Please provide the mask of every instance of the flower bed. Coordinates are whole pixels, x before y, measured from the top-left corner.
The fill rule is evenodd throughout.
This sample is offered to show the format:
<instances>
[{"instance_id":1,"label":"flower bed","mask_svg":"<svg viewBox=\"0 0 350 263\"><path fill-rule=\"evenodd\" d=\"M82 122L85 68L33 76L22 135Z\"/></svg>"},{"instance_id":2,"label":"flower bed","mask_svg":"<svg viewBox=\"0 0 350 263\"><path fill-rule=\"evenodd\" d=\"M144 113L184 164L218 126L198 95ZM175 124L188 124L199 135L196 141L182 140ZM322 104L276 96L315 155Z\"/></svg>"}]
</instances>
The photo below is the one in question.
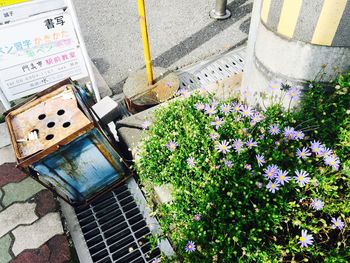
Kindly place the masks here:
<instances>
[{"instance_id":1,"label":"flower bed","mask_svg":"<svg viewBox=\"0 0 350 263\"><path fill-rule=\"evenodd\" d=\"M155 212L159 219L164 233L172 242L177 254L173 259L161 258L162 262L178 260L182 262L275 262L279 261L290 262L308 261L313 262L346 262L350 261L349 238L349 189L350 179L348 153L335 137L349 138L349 128L344 124L341 130L345 135L327 138L335 134L323 134L322 140L329 144L320 143L317 138L318 125L305 107L298 111L284 111L281 105L275 104L262 111L255 110L234 100L217 101L209 94L205 96L194 95L182 100L175 101L156 112L154 123L150 127L147 138L142 142L136 168L144 186L170 183L174 186L173 202L158 206ZM301 90L282 86L292 100L297 99ZM337 155L339 150L341 159Z\"/></svg>"}]
</instances>

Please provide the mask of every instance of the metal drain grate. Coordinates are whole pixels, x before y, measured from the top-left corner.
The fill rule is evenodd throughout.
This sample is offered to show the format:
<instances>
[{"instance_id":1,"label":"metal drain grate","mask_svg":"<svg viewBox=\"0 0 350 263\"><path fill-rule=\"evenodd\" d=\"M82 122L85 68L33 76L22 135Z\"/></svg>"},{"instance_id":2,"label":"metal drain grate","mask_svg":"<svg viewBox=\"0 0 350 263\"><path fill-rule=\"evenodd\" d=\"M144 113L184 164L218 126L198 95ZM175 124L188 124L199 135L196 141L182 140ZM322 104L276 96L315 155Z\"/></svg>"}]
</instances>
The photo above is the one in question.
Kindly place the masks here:
<instances>
[{"instance_id":1,"label":"metal drain grate","mask_svg":"<svg viewBox=\"0 0 350 263\"><path fill-rule=\"evenodd\" d=\"M75 210L84 237L92 259L94 263L107 263L111 262L122 263L131 263L152 262L154 258L158 257L161 253L158 246L151 252L151 245L148 238L151 234L150 230L135 201L127 186L123 184L92 203L88 206L77 208Z\"/></svg>"},{"instance_id":2,"label":"metal drain grate","mask_svg":"<svg viewBox=\"0 0 350 263\"><path fill-rule=\"evenodd\" d=\"M246 52L246 47L244 46L233 50L225 54L220 55L205 61L198 63L193 66L188 67L180 70L177 73L181 81L180 88L188 88L192 90L196 89L226 78L230 77L235 74L243 73L244 64L244 60Z\"/></svg>"}]
</instances>

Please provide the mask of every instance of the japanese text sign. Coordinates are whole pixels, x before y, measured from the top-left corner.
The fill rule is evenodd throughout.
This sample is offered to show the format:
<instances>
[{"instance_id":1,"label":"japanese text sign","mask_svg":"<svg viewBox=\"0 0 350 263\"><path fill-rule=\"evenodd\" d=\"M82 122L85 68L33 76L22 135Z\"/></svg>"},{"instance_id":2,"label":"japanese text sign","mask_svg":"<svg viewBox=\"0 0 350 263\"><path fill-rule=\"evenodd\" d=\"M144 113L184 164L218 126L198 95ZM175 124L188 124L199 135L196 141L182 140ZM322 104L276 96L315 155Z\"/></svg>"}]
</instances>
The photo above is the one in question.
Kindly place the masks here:
<instances>
[{"instance_id":1,"label":"japanese text sign","mask_svg":"<svg viewBox=\"0 0 350 263\"><path fill-rule=\"evenodd\" d=\"M38 92L62 80L70 77L74 79L78 79L88 76L83 56L79 48L79 43L70 17L66 12L50 12L43 15L39 15L21 22L11 23L0 27L0 36L7 36L0 39L0 85L6 98L10 101Z\"/></svg>"}]
</instances>

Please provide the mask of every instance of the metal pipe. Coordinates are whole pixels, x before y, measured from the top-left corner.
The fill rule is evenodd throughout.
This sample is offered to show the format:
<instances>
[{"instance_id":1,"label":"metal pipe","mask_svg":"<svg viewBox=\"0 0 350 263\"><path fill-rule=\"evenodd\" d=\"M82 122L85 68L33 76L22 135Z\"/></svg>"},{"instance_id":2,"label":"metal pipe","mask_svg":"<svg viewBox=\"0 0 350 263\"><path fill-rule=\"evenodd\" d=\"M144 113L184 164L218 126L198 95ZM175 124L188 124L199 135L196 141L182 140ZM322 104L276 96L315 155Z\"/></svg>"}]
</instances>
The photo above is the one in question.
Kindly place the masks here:
<instances>
[{"instance_id":1,"label":"metal pipe","mask_svg":"<svg viewBox=\"0 0 350 263\"><path fill-rule=\"evenodd\" d=\"M145 9L144 0L138 0L138 8L140 24L141 31L143 44L145 61L146 67L147 72L148 82L149 85L153 85L153 73L152 68L150 51L149 44L147 28L146 17Z\"/></svg>"},{"instance_id":2,"label":"metal pipe","mask_svg":"<svg viewBox=\"0 0 350 263\"><path fill-rule=\"evenodd\" d=\"M227 0L216 0L215 9L211 10L210 13L210 17L216 19L221 20L229 18L231 16L231 12L227 9Z\"/></svg>"}]
</instances>

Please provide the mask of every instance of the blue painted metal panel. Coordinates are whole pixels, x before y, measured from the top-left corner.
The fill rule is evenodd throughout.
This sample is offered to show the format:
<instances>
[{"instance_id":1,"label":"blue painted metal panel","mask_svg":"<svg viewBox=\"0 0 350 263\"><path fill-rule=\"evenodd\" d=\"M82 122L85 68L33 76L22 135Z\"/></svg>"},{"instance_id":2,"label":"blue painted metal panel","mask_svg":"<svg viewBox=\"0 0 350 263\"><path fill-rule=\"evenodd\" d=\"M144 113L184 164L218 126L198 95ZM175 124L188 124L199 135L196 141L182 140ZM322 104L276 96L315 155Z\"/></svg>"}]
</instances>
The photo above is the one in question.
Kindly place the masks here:
<instances>
[{"instance_id":1,"label":"blue painted metal panel","mask_svg":"<svg viewBox=\"0 0 350 263\"><path fill-rule=\"evenodd\" d=\"M55 152L35 163L31 166L40 174L40 179L49 182L60 192L66 194L72 201L82 201L91 197L98 192L116 182L124 177L126 169L125 165L120 161L120 157L96 128L79 137L67 145L64 146Z\"/></svg>"}]
</instances>

